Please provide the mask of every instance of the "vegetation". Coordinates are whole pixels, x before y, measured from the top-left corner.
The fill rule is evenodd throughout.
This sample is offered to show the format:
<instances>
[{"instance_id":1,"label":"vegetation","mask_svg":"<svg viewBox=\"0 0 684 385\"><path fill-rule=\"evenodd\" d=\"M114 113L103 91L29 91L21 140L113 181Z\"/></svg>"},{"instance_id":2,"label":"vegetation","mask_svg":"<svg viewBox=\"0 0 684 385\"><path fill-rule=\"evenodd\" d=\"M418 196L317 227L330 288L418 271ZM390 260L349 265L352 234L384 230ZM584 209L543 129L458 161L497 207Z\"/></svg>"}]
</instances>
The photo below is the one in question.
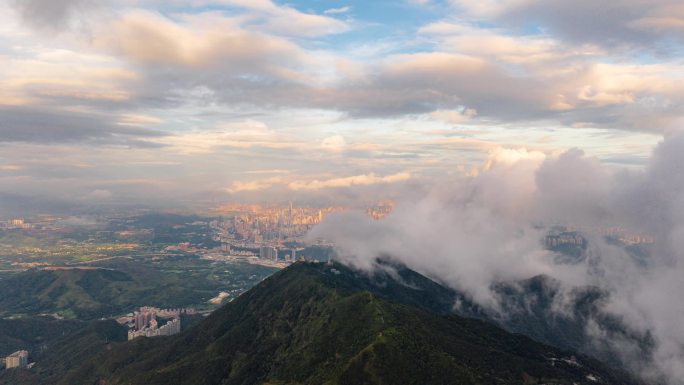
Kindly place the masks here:
<instances>
[{"instance_id":1,"label":"vegetation","mask_svg":"<svg viewBox=\"0 0 684 385\"><path fill-rule=\"evenodd\" d=\"M59 382L65 373L100 353L108 351L116 344L123 344L127 339L127 329L112 320L105 321L94 321L87 323L83 322L77 330L54 340L50 346L44 351L30 352L30 358L41 365L36 370L14 369L0 372L0 384L55 384ZM85 384L85 382L78 381L73 384Z\"/></svg>"},{"instance_id":2,"label":"vegetation","mask_svg":"<svg viewBox=\"0 0 684 385\"><path fill-rule=\"evenodd\" d=\"M5 356L17 350L28 350L32 352L37 352L51 347L54 341L64 336L72 333L83 327L85 323L69 320L56 320L50 317L26 317L28 318L10 319L0 319L0 356Z\"/></svg>"},{"instance_id":3,"label":"vegetation","mask_svg":"<svg viewBox=\"0 0 684 385\"><path fill-rule=\"evenodd\" d=\"M11 275L0 281L0 291L3 295L0 299L0 316L6 317L20 315L58 314L63 317L86 320L112 316L128 312L139 306L147 305L167 308L180 307L209 307L208 300L216 296L219 291L232 291L236 294L249 288L275 269L243 264L215 264L190 256L175 256L157 260L114 260L101 263L97 269L38 270L34 269Z\"/></svg>"},{"instance_id":4,"label":"vegetation","mask_svg":"<svg viewBox=\"0 0 684 385\"><path fill-rule=\"evenodd\" d=\"M423 277L405 272L392 281L382 276L383 284L377 285L376 278L360 275L338 265L299 263L274 275L178 336L136 340L111 346L79 367L64 374L67 363L48 360L36 364L30 381L21 378L21 370L11 374L13 383L50 383L59 377L59 384L227 384L574 384L594 383L591 378L605 384L633 384L634 380L591 359L543 345L521 335L511 334L487 322L445 314L439 295L430 303L421 302L426 290L446 291Z\"/></svg>"}]
</instances>

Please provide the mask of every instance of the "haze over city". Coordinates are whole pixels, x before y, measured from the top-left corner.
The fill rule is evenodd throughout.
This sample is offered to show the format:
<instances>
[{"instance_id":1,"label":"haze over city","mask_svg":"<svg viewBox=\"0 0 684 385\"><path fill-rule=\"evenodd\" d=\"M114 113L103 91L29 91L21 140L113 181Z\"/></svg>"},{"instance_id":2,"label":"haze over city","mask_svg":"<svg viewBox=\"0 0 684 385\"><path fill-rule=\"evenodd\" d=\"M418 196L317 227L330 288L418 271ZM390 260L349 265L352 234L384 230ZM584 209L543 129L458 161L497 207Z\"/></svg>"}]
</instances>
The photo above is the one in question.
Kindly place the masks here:
<instances>
[{"instance_id":1,"label":"haze over city","mask_svg":"<svg viewBox=\"0 0 684 385\"><path fill-rule=\"evenodd\" d=\"M491 335L530 352L526 359L505 349L502 373L474 348L465 351L400 334L396 341L437 354L406 383L426 383L423 373L501 380L505 383L595 383L684 384L684 302L684 50L684 5L679 0L395 0L171 0L8 0L0 12L0 286L10 294L1 302L0 349L8 370L0 373L0 383L51 383L57 376L109 383L149 383L139 367L122 364L125 350L149 338L168 342L188 355L143 363L161 372L204 376L183 359L213 352L224 354L206 384L232 379L237 383L350 383L382 373L400 373L405 364L380 359L388 330L419 330L415 320L437 341L461 341L450 316L485 320L501 331L458 326L486 336L476 344L488 352ZM100 356L63 366L62 336L90 328L96 332L78 336ZM334 316L353 320L299 347L297 325L336 325ZM251 364L292 362L304 356L321 358L317 364L245 371ZM363 313L359 292L388 302ZM429 322L420 315L389 317L415 310L440 318ZM36 337L27 323L50 332L45 342ZM275 347L278 353L248 350L253 345ZM231 340L244 330L254 331L253 339ZM499 332L525 335L531 345ZM14 327L27 332L18 339L9 338ZM270 322L277 309L285 325ZM185 345L183 337L211 345ZM164 356L162 342L149 350ZM256 321L241 318L249 307ZM359 352L377 352L372 360Z\"/></svg>"}]
</instances>

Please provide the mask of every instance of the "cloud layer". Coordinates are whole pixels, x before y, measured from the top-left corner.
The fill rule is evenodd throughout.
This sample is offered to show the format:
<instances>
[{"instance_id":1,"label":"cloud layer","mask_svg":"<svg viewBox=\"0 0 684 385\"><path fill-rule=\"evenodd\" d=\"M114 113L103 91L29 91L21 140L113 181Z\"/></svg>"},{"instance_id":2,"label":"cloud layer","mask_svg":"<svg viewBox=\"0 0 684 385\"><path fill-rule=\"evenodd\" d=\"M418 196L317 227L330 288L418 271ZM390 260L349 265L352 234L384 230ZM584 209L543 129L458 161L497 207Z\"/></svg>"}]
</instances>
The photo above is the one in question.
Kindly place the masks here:
<instances>
[{"instance_id":1,"label":"cloud layer","mask_svg":"<svg viewBox=\"0 0 684 385\"><path fill-rule=\"evenodd\" d=\"M348 178L374 179L405 173L417 181L470 172L496 146L519 147L548 154L589 142L586 151L604 161L639 166L660 135L680 129L684 112L684 87L679 34L680 8L673 1L659 0L651 6L641 1L622 0L607 6L582 1L571 6L559 1L432 1L388 2L378 6L353 1L346 4L230 0L172 1L143 0L109 1L74 0L62 1L11 1L0 13L0 188L4 193L37 196L49 192L69 199L86 196L93 190L107 190L116 199L147 199L151 179L170 187L167 200L222 196L228 200L236 186L261 186L252 192L287 191L288 199L324 190L346 190L379 184L347 183ZM249 172L287 168L276 184ZM574 14L587 25L563 22L562 14ZM40 153L32 160L21 156L26 153ZM532 25L523 23L521 16L530 16Z\"/></svg>"}]
</instances>

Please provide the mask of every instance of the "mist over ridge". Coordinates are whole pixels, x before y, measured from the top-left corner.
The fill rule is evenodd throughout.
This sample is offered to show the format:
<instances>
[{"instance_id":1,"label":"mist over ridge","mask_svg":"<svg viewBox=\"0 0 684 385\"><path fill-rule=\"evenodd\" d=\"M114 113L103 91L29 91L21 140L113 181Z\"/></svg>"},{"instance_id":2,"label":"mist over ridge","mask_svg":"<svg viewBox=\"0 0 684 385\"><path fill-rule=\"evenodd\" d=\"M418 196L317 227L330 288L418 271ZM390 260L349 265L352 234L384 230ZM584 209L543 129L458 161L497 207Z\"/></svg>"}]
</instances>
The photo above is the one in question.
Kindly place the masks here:
<instances>
[{"instance_id":1,"label":"mist over ridge","mask_svg":"<svg viewBox=\"0 0 684 385\"><path fill-rule=\"evenodd\" d=\"M554 156L519 150L496 150L477 175L463 178L456 182L435 185L420 197L410 192L406 199L398 201L395 210L382 221L374 221L356 213L341 213L330 217L312 231L310 236L328 239L336 244L338 259L359 269L373 271L378 257L386 256L468 295L478 304L496 310L499 305L492 285L543 275L559 280L562 290L569 292L575 287L594 286L609 294L601 310L617 317L632 328L652 337L656 345L651 358L624 340L608 341L633 368L654 379L663 374L671 384L680 384L684 375L684 332L679 321L684 315L684 304L679 296L684 292L684 177L680 168L684 161L684 134L675 133L668 136L655 148L644 170L611 169L576 148ZM588 241L585 258L570 262L557 258L557 254L544 248L543 238L551 227L559 224L575 229ZM654 240L649 255L638 256L623 247L610 242L601 233L604 229L619 226L631 233L649 236ZM599 339L606 335L597 325L587 325L588 330ZM561 295L554 305L556 311L563 312L566 305Z\"/></svg>"}]
</instances>

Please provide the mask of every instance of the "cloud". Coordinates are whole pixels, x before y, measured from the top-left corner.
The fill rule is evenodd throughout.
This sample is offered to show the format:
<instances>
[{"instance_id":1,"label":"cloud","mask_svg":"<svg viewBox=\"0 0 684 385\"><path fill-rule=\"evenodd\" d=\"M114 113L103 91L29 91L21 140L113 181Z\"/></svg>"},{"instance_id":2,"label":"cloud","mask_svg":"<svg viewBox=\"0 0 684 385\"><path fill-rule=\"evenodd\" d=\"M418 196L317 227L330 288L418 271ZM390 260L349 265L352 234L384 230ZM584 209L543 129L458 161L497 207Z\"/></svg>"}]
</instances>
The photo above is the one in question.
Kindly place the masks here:
<instances>
[{"instance_id":1,"label":"cloud","mask_svg":"<svg viewBox=\"0 0 684 385\"><path fill-rule=\"evenodd\" d=\"M459 124L465 122L473 117L477 115L477 110L473 109L466 108L461 111L438 110L431 113L431 116L435 119L441 120L447 123L454 124Z\"/></svg>"},{"instance_id":2,"label":"cloud","mask_svg":"<svg viewBox=\"0 0 684 385\"><path fill-rule=\"evenodd\" d=\"M324 138L321 142L321 146L324 150L332 152L340 152L345 149L347 145L346 141L344 137L340 135L336 135Z\"/></svg>"},{"instance_id":3,"label":"cloud","mask_svg":"<svg viewBox=\"0 0 684 385\"><path fill-rule=\"evenodd\" d=\"M246 32L235 20L212 14L187 17L184 22L173 21L159 14L147 11L136 10L128 12L110 25L105 26L97 32L94 44L98 47L122 55L140 63L173 65L183 67L212 67L228 65L233 69L249 70L252 65L262 62L256 69L266 70L278 59L295 64L304 54L296 45L285 39L256 32Z\"/></svg>"},{"instance_id":4,"label":"cloud","mask_svg":"<svg viewBox=\"0 0 684 385\"><path fill-rule=\"evenodd\" d=\"M598 287L610 295L600 310L617 317L643 335L653 336L656 346L652 356L645 352L639 352L637 361L625 350L624 341L607 339L614 352L647 376L666 375L670 384L680 384L684 374L684 334L677 322L684 314L684 306L679 298L684 292L684 284L680 278L684 273L684 219L684 178L677 167L684 162L684 133L668 135L654 151L645 170L629 172L606 167L576 148L553 156L522 149L493 150L486 166L476 176L464 178L455 183L434 183L420 199L414 195L398 201L394 212L381 221L372 221L361 214L347 213L329 217L309 235L313 238L318 237L334 241L340 260L359 268L373 270L376 257L387 256L466 293L476 302L491 309L498 309L497 297L492 292L492 284L526 279L541 274L557 278L567 290L587 285ZM569 225L583 233L590 241L587 258L573 263L560 262L554 253L545 249L541 240L550 227L559 224ZM641 258L605 240L599 230L619 226L634 234L645 234L655 237L655 245Z\"/></svg>"},{"instance_id":5,"label":"cloud","mask_svg":"<svg viewBox=\"0 0 684 385\"><path fill-rule=\"evenodd\" d=\"M548 33L573 43L592 43L611 49L628 49L637 48L649 50L658 50L666 54L667 46L673 42L682 43L682 38L676 35L684 19L684 9L678 0L659 0L646 2L638 0L620 0L600 4L587 0L576 1L571 4L561 0L546 1L540 0L512 0L498 1L453 0L451 3L471 17L492 21L505 26L519 30L531 24L537 25Z\"/></svg>"},{"instance_id":6,"label":"cloud","mask_svg":"<svg viewBox=\"0 0 684 385\"><path fill-rule=\"evenodd\" d=\"M241 192L250 192L268 189L272 187L277 184L283 184L283 177L272 177L272 178L250 181L237 181L233 182L230 188L226 189L226 191L233 194Z\"/></svg>"},{"instance_id":7,"label":"cloud","mask_svg":"<svg viewBox=\"0 0 684 385\"><path fill-rule=\"evenodd\" d=\"M150 124L158 124L162 122L162 120L156 117L147 115L135 114L125 114L119 118L119 123L122 124L143 125Z\"/></svg>"},{"instance_id":8,"label":"cloud","mask_svg":"<svg viewBox=\"0 0 684 385\"><path fill-rule=\"evenodd\" d=\"M162 138L160 142L170 146L172 150L185 154L210 153L227 147L242 148L271 148L275 149L294 148L301 148L303 143L295 141L285 135L281 134L270 128L264 123L256 120L248 119L241 121L222 124L217 127L180 133Z\"/></svg>"},{"instance_id":9,"label":"cloud","mask_svg":"<svg viewBox=\"0 0 684 385\"><path fill-rule=\"evenodd\" d=\"M121 111L121 115L152 115L141 111L149 108L174 110L190 105L216 105L254 111L295 109L299 110L340 112L348 119L397 118L420 114L454 122L462 118L451 112L466 108L478 113L459 123L477 124L485 120L495 124L508 123L552 124L570 127L603 127L661 133L678 125L683 115L684 85L680 76L682 64L674 60L656 64L640 62L636 56L615 61L610 50L590 42L568 43L561 35L512 33L506 23L496 21L495 26L459 22L452 18L433 21L419 28L413 38L426 44L426 49L401 53L395 49L363 60L325 42L324 36L345 31L349 26L337 19L308 13L268 1L250 2L231 0L214 4L218 10L206 11L206 0L174 13L130 7L94 17L86 35L71 34L61 49L27 48L12 42L22 52L3 62L9 73L0 79L0 98L5 104L66 106ZM481 7L459 5L468 12L483 18L503 18L511 10L526 6L527 2L487 2ZM669 9L664 5L653 10L643 28Z\"/></svg>"},{"instance_id":10,"label":"cloud","mask_svg":"<svg viewBox=\"0 0 684 385\"><path fill-rule=\"evenodd\" d=\"M351 9L351 7L349 6L345 6L343 7L335 8L331 8L324 11L324 14L343 14L348 13Z\"/></svg>"},{"instance_id":11,"label":"cloud","mask_svg":"<svg viewBox=\"0 0 684 385\"><path fill-rule=\"evenodd\" d=\"M98 201L111 199L113 195L111 191L103 189L98 189L91 191L85 198L89 200L93 200Z\"/></svg>"},{"instance_id":12,"label":"cloud","mask_svg":"<svg viewBox=\"0 0 684 385\"><path fill-rule=\"evenodd\" d=\"M378 176L373 173L361 175L323 180L314 180L309 182L297 181L289 183L288 186L291 190L316 190L328 188L334 188L380 184L387 184L401 182L409 180L411 177L410 173L403 172L385 176Z\"/></svg>"},{"instance_id":13,"label":"cloud","mask_svg":"<svg viewBox=\"0 0 684 385\"><path fill-rule=\"evenodd\" d=\"M309 37L341 33L349 30L349 26L344 22L331 17L302 12L294 8L288 6L278 5L268 0L253 1L233 0L223 0L224 3L233 5L258 12L250 15L253 18L252 23L267 31L276 34L290 36L302 36ZM343 13L349 10L348 7L343 7L335 10L339 12L323 12L327 14Z\"/></svg>"},{"instance_id":14,"label":"cloud","mask_svg":"<svg viewBox=\"0 0 684 385\"><path fill-rule=\"evenodd\" d=\"M73 15L79 12L93 7L96 3L91 0L10 0L10 4L19 12L25 22L34 27L40 29L60 30L69 24Z\"/></svg>"},{"instance_id":15,"label":"cloud","mask_svg":"<svg viewBox=\"0 0 684 385\"><path fill-rule=\"evenodd\" d=\"M265 190L273 190L282 191L287 190L304 193L327 189L335 189L393 184L410 180L411 176L409 173L403 172L384 176L378 176L373 173L340 178L334 178L323 180L316 179L307 181L301 180L292 180L280 175L262 179L243 181L234 181L226 191L233 194L243 192L253 192ZM276 170L279 174L281 170Z\"/></svg>"},{"instance_id":16,"label":"cloud","mask_svg":"<svg viewBox=\"0 0 684 385\"><path fill-rule=\"evenodd\" d=\"M43 109L24 107L0 107L0 142L16 142L50 144L55 143L85 143L99 145L119 145L139 147L157 147L161 146L155 140L166 135L162 132L143 128L114 125L110 121L111 117L94 114L76 113L50 109Z\"/></svg>"}]
</instances>

